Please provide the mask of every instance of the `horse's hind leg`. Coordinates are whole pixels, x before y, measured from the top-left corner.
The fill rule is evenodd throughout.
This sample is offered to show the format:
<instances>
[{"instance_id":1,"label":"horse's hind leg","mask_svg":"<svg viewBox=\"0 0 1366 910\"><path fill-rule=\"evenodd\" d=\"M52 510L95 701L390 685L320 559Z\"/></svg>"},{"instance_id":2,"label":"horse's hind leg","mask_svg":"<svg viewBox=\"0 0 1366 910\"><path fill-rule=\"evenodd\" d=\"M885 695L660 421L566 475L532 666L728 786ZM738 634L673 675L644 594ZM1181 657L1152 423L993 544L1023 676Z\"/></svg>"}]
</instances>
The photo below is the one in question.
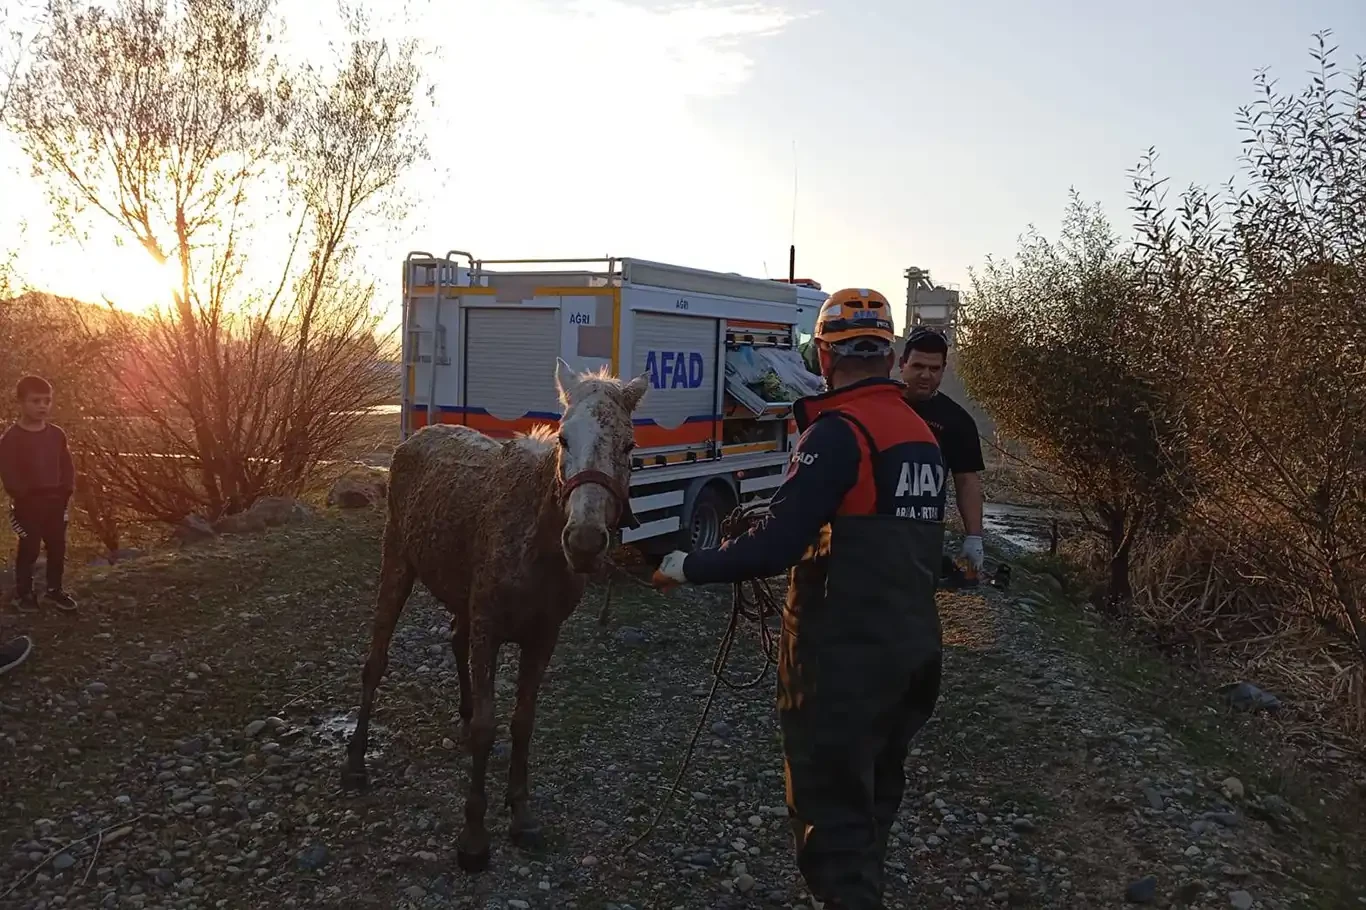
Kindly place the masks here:
<instances>
[{"instance_id":1,"label":"horse's hind leg","mask_svg":"<svg viewBox=\"0 0 1366 910\"><path fill-rule=\"evenodd\" d=\"M519 661L519 674L516 704L510 725L512 744L508 780L507 803L511 810L509 834L514 844L524 849L535 849L541 845L541 827L531 812L528 774L529 750L533 733L537 698L544 675L557 641L559 629L555 628L540 637L523 643Z\"/></svg>"},{"instance_id":2,"label":"horse's hind leg","mask_svg":"<svg viewBox=\"0 0 1366 910\"><path fill-rule=\"evenodd\" d=\"M387 525L383 545L377 602L369 653L362 674L363 692L356 728L348 744L347 761L342 780L343 786L363 788L367 782L365 759L368 743L368 728L376 690L387 668L389 647L397 623L415 582L415 573L405 557L392 525Z\"/></svg>"},{"instance_id":3,"label":"horse's hind leg","mask_svg":"<svg viewBox=\"0 0 1366 910\"><path fill-rule=\"evenodd\" d=\"M498 645L486 623L479 622L476 614L470 630L469 662L471 719L469 727L469 749L471 756L471 769L465 805L465 823L457 842L457 862L466 873L485 872L490 862L490 841L486 826L487 796L486 789L488 760L495 734L494 699L494 682Z\"/></svg>"}]
</instances>

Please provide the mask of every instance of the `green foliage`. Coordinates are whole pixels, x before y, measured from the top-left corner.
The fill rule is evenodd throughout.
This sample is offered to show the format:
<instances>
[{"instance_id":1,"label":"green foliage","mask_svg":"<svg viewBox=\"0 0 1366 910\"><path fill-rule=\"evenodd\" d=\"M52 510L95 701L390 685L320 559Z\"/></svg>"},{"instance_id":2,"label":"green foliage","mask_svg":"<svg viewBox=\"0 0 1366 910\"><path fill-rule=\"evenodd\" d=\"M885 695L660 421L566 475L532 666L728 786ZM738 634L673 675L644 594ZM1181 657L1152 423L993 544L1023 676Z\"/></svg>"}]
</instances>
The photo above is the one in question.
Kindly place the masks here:
<instances>
[{"instance_id":1,"label":"green foliage","mask_svg":"<svg viewBox=\"0 0 1366 910\"><path fill-rule=\"evenodd\" d=\"M1168 395L1152 365L1159 341L1146 317L1131 253L1123 245L1097 207L1085 205L1074 193L1058 242L1050 241L1034 231L1025 237L1014 262L988 261L981 273L974 273L959 370L971 395L991 412L1003 435L1025 444L1057 473L1060 493L1089 520L1091 528L1105 540L1117 568L1112 580L1111 600L1127 600L1127 554L1141 534L1171 518L1177 505L1171 494L1179 486L1162 446Z\"/></svg>"},{"instance_id":2,"label":"green foliage","mask_svg":"<svg viewBox=\"0 0 1366 910\"><path fill-rule=\"evenodd\" d=\"M1151 154L1133 173L1143 294L1169 325L1182 327L1182 342L1170 357L1169 371L1180 378L1185 418L1180 443L1201 481L1192 517L1229 549L1276 581L1284 602L1302 602L1342 629L1366 657L1366 406L1366 65L1360 61L1351 75L1338 69L1324 32L1311 53L1316 65L1308 85L1296 94L1281 93L1265 75L1257 77L1258 101L1241 111L1243 187L1212 194L1196 188L1185 193L1176 213L1168 213Z\"/></svg>"},{"instance_id":3,"label":"green foliage","mask_svg":"<svg viewBox=\"0 0 1366 910\"><path fill-rule=\"evenodd\" d=\"M1245 135L1241 179L1216 192L1191 187L1170 213L1151 151L1132 172L1136 240L1124 243L1097 210L1074 197L1057 242L1029 233L1012 263L989 262L973 282L960 369L970 393L991 411L1004 435L1027 445L1061 480L1058 491L1083 513L1108 547L1112 603L1130 595L1131 547L1149 544L1171 574L1170 553L1180 549L1203 577L1256 577L1262 597L1212 596L1208 580L1198 604L1182 603L1179 613L1210 628L1287 626L1303 615L1336 630L1366 658L1366 220L1366 65L1359 61L1352 75L1339 72L1325 35L1317 36L1311 82L1297 94L1284 94L1264 75L1257 79L1259 99L1238 114ZM1246 611L1269 608L1269 615L1250 620Z\"/></svg>"}]
</instances>

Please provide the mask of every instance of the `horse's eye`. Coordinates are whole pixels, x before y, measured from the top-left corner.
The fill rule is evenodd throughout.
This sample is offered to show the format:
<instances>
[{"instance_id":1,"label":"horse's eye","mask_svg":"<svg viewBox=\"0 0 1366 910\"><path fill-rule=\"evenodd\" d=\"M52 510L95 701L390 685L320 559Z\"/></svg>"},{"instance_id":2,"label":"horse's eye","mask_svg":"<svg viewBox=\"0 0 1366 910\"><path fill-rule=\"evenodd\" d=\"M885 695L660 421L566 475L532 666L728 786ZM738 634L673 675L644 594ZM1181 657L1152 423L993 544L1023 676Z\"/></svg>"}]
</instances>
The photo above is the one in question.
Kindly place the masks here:
<instances>
[{"instance_id":1,"label":"horse's eye","mask_svg":"<svg viewBox=\"0 0 1366 910\"><path fill-rule=\"evenodd\" d=\"M558 445L562 448L567 448L568 444L567 440L565 436L561 434L557 436Z\"/></svg>"},{"instance_id":2,"label":"horse's eye","mask_svg":"<svg viewBox=\"0 0 1366 910\"><path fill-rule=\"evenodd\" d=\"M630 454L637 446L634 439L623 444L622 448L623 454Z\"/></svg>"}]
</instances>

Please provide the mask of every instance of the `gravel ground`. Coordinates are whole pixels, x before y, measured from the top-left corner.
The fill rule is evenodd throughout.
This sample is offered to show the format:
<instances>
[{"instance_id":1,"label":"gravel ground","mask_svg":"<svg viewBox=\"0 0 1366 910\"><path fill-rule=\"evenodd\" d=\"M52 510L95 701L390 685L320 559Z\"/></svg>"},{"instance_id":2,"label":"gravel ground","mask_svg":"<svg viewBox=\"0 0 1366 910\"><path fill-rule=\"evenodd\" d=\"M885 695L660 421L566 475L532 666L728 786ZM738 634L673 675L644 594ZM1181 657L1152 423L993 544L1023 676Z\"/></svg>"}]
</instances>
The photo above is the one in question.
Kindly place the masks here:
<instances>
[{"instance_id":1,"label":"gravel ground","mask_svg":"<svg viewBox=\"0 0 1366 910\"><path fill-rule=\"evenodd\" d=\"M548 835L541 853L519 852L506 839L505 784L516 649L504 651L498 685L501 726L490 769L492 871L469 878L454 863L468 761L457 744L457 686L443 611L419 588L399 625L373 728L370 793L344 795L339 786L344 740L354 719L377 565L380 519L370 514L321 517L305 525L153 556L85 576L79 617L44 615L29 624L38 646L28 666L0 682L0 908L464 907L699 908L810 906L791 859L770 675L754 690L720 691L681 790L651 838L627 854L671 785L705 701L713 652L729 615L729 591L691 590L665 597L619 582L608 626L595 622L602 592L595 588L566 627L542 692L532 758L533 801ZM1250 743L1265 735L1257 718L1228 716L1214 696L1121 659L1091 623L1060 620L1047 580L1017 569L1013 591L941 595L949 652L944 698L909 760L910 785L890 862L889 907L1115 907L1133 901L1161 906L1264 908L1366 906L1366 880L1330 810L1362 812L1350 773L1342 790L1274 793ZM727 672L738 680L761 668L757 644L748 632ZM1329 855L1322 835L1332 832L1339 852Z\"/></svg>"}]
</instances>

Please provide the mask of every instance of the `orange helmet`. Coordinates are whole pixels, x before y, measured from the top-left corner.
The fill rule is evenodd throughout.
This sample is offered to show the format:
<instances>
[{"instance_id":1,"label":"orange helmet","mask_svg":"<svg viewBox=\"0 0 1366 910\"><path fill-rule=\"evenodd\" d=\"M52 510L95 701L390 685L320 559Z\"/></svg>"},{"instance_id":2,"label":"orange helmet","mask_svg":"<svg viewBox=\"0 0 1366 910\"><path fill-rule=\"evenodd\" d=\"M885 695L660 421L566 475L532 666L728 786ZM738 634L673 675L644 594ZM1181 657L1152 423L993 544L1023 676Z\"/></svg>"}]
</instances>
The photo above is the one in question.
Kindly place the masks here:
<instances>
[{"instance_id":1,"label":"orange helmet","mask_svg":"<svg viewBox=\"0 0 1366 910\"><path fill-rule=\"evenodd\" d=\"M886 298L876 290L851 288L835 291L823 302L817 320L815 338L842 353L876 355L890 348L895 339L890 307ZM875 344L855 344L860 341L871 341Z\"/></svg>"}]
</instances>

